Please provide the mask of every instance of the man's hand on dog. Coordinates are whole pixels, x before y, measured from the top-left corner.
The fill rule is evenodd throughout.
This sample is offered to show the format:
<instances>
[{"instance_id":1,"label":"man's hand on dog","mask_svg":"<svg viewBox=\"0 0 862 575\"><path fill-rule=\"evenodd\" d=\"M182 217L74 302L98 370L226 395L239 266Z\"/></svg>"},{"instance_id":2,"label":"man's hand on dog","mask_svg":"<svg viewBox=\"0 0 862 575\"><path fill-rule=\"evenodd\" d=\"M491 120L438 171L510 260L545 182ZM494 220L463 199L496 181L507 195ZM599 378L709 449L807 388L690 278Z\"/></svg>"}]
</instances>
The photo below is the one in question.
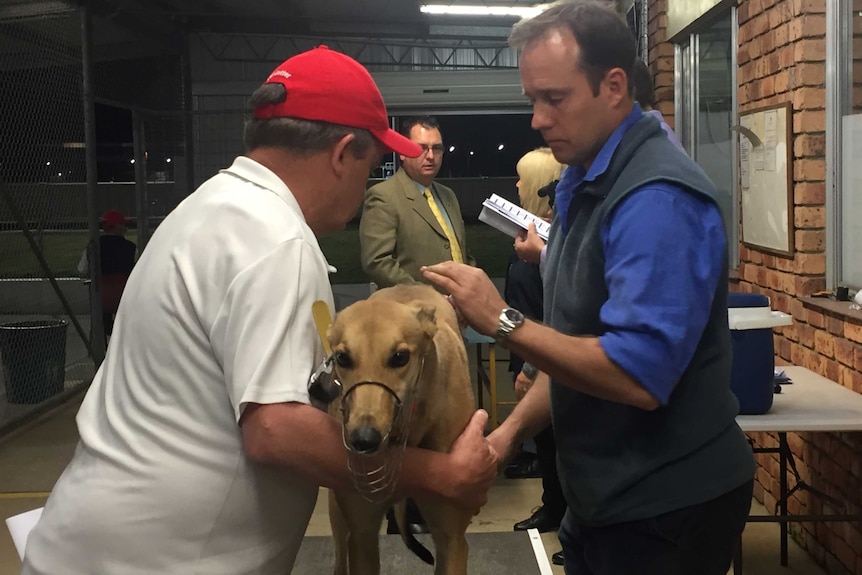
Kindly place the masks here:
<instances>
[{"instance_id":1,"label":"man's hand on dog","mask_svg":"<svg viewBox=\"0 0 862 575\"><path fill-rule=\"evenodd\" d=\"M443 289L451 295L451 300L470 326L480 333L491 336L496 334L500 312L507 306L496 287L484 271L478 268L450 261L430 266L424 266L420 269L427 280Z\"/></svg>"},{"instance_id":2,"label":"man's hand on dog","mask_svg":"<svg viewBox=\"0 0 862 575\"><path fill-rule=\"evenodd\" d=\"M487 494L496 477L500 462L498 454L484 436L484 430L489 415L483 410L477 410L464 430L454 443L450 451L455 492L450 497L456 504L470 511L475 515L487 501Z\"/></svg>"}]
</instances>

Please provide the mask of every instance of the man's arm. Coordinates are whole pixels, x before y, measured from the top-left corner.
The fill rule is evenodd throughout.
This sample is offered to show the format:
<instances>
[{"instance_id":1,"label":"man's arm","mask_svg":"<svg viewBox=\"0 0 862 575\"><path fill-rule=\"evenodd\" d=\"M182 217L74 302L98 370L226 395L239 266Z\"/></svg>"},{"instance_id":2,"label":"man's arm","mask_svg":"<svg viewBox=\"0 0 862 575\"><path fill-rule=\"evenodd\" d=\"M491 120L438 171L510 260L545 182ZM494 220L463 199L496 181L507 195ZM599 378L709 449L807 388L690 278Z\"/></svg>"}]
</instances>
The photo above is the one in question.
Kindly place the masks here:
<instances>
[{"instance_id":1,"label":"man's arm","mask_svg":"<svg viewBox=\"0 0 862 575\"><path fill-rule=\"evenodd\" d=\"M89 246L84 248L81 255L77 265L77 271L80 278L86 279L90 279L89 260Z\"/></svg>"},{"instance_id":2,"label":"man's arm","mask_svg":"<svg viewBox=\"0 0 862 575\"><path fill-rule=\"evenodd\" d=\"M717 285L727 281L724 269L726 242L721 215L716 204L672 185L659 183L644 187L629 195L616 209L613 216L601 229L609 297L600 310L601 320L607 329L599 338L570 336L529 321L510 335L508 345L518 355L551 375L554 380L596 397L645 409L653 409L667 402L694 354L708 320ZM426 278L453 294L454 302L469 323L480 333L495 334L500 310L506 305L483 272L462 266L441 264L425 269Z\"/></svg>"},{"instance_id":3,"label":"man's arm","mask_svg":"<svg viewBox=\"0 0 862 575\"><path fill-rule=\"evenodd\" d=\"M570 336L538 323L528 320L508 337L507 346L516 354L546 373L556 381L593 396L649 410L658 408L659 402L631 376L609 359L597 338ZM481 334L495 335L501 310L507 306L494 285L482 270L448 262L422 268L426 278L452 295L454 303L470 325Z\"/></svg>"},{"instance_id":4,"label":"man's arm","mask_svg":"<svg viewBox=\"0 0 862 575\"><path fill-rule=\"evenodd\" d=\"M549 379L546 373L540 372L526 393L519 401L511 413L488 437L489 441L499 455L502 464L511 459L517 447L527 439L533 437L550 424L550 414Z\"/></svg>"},{"instance_id":5,"label":"man's arm","mask_svg":"<svg viewBox=\"0 0 862 575\"><path fill-rule=\"evenodd\" d=\"M386 200L383 193L376 186L367 191L359 228L361 260L363 270L380 288L406 283L416 283L413 277L401 268L399 261L395 257L397 235L399 220L396 206Z\"/></svg>"},{"instance_id":6,"label":"man's arm","mask_svg":"<svg viewBox=\"0 0 862 575\"><path fill-rule=\"evenodd\" d=\"M245 451L250 458L261 463L277 465L308 476L320 485L338 490L353 490L339 423L326 413L306 404L305 403L248 404L240 421ZM410 447L406 449L396 490L403 495L444 497L475 513L487 500L487 492L494 481L499 458L483 435L488 413L478 411L448 454Z\"/></svg>"}]
</instances>

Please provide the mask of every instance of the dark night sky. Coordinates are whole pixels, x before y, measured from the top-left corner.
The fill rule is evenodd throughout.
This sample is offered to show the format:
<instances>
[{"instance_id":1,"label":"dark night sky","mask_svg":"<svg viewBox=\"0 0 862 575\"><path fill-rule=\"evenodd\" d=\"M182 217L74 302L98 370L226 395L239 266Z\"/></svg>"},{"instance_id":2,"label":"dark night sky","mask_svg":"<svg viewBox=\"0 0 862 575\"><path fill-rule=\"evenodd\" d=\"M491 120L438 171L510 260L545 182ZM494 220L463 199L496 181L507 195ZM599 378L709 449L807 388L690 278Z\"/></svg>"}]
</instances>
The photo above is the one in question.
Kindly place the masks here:
<instances>
[{"instance_id":1,"label":"dark night sky","mask_svg":"<svg viewBox=\"0 0 862 575\"><path fill-rule=\"evenodd\" d=\"M530 128L531 114L464 114L437 116L443 136L445 151L440 177L503 177L515 175L515 165L523 154L543 144L542 136ZM134 166L128 162L132 155L132 121L130 112L106 106L97 106L98 171L100 181L134 181ZM449 152L450 146L455 146L454 151ZM497 149L502 144L503 150Z\"/></svg>"}]
</instances>

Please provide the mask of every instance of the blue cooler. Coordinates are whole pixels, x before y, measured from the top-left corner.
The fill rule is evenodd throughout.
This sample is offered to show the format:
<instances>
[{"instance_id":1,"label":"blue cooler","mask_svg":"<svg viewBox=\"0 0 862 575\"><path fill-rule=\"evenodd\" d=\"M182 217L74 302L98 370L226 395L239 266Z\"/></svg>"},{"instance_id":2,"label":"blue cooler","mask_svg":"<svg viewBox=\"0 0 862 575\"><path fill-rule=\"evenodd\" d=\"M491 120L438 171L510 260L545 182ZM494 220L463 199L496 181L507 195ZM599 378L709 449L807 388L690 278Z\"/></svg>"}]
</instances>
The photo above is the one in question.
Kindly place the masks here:
<instances>
[{"instance_id":1,"label":"blue cooler","mask_svg":"<svg viewBox=\"0 0 862 575\"><path fill-rule=\"evenodd\" d=\"M731 388L740 403L740 414L755 415L766 413L772 406L774 390L774 349L772 328L791 324L793 316L780 312L771 310L769 298L763 294L732 292L728 294L728 316L731 332L733 355L731 378Z\"/></svg>"}]
</instances>

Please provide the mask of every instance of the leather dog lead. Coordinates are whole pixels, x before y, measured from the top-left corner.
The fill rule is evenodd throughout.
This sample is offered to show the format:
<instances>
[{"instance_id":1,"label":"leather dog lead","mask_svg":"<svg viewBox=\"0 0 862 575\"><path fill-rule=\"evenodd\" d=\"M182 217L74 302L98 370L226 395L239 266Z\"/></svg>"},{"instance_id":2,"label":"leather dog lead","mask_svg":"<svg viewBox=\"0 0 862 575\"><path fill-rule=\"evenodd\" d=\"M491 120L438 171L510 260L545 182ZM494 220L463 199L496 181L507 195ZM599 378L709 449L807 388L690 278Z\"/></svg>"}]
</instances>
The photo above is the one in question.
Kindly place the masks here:
<instances>
[{"instance_id":1,"label":"leather dog lead","mask_svg":"<svg viewBox=\"0 0 862 575\"><path fill-rule=\"evenodd\" d=\"M326 336L328 329L332 322L332 317L330 313L328 305L323 300L316 300L312 306L312 314L322 343L327 357L332 353L330 345Z\"/></svg>"}]
</instances>

